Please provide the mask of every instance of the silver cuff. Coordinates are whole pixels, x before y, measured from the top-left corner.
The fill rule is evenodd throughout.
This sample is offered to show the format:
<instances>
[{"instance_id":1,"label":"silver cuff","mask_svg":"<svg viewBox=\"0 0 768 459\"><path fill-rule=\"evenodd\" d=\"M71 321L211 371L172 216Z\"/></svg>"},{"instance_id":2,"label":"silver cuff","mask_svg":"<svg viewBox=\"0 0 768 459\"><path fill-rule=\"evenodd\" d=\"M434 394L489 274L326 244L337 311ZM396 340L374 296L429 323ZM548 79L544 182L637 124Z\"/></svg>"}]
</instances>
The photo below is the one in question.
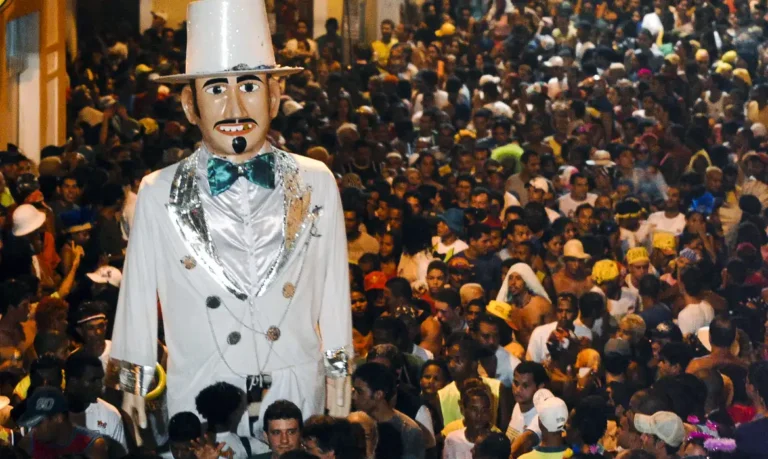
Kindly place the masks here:
<instances>
[{"instance_id":1,"label":"silver cuff","mask_svg":"<svg viewBox=\"0 0 768 459\"><path fill-rule=\"evenodd\" d=\"M324 361L327 377L336 378L346 378L349 374L351 358L351 353L347 351L344 347L338 347L340 348L326 350L324 353Z\"/></svg>"},{"instance_id":2,"label":"silver cuff","mask_svg":"<svg viewBox=\"0 0 768 459\"><path fill-rule=\"evenodd\" d=\"M154 380L156 370L156 366L144 366L121 360L111 358L109 361L105 379L105 385L126 392L136 395L145 396L150 390Z\"/></svg>"}]
</instances>

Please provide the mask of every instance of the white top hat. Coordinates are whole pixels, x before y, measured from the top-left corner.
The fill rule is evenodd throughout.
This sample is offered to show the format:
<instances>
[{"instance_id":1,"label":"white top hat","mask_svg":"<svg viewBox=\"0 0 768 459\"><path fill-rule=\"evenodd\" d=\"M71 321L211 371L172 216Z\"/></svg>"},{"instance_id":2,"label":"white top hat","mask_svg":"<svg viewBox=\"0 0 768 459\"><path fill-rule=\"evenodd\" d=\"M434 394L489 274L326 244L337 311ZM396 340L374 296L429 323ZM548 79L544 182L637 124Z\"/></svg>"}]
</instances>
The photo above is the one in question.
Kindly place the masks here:
<instances>
[{"instance_id":1,"label":"white top hat","mask_svg":"<svg viewBox=\"0 0 768 459\"><path fill-rule=\"evenodd\" d=\"M297 73L304 69L296 67L281 67L276 64L265 3L261 0L200 0L188 4L188 36L186 70L184 74L156 78L155 81L166 83L186 83L193 79L221 76L236 76L252 74L269 74L281 76Z\"/></svg>"}]
</instances>

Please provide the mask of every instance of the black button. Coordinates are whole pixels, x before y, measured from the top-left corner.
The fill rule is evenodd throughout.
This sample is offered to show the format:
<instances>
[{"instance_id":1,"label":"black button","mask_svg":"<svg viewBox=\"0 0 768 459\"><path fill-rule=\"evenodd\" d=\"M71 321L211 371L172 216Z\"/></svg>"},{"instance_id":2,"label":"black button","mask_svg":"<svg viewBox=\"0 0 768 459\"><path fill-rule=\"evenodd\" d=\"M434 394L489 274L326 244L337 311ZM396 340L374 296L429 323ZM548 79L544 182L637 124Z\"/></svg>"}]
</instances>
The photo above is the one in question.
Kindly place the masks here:
<instances>
[{"instance_id":1,"label":"black button","mask_svg":"<svg viewBox=\"0 0 768 459\"><path fill-rule=\"evenodd\" d=\"M219 297L217 296L209 296L206 300L206 305L208 308L215 309L219 308L221 305L221 301Z\"/></svg>"},{"instance_id":2,"label":"black button","mask_svg":"<svg viewBox=\"0 0 768 459\"><path fill-rule=\"evenodd\" d=\"M227 341L229 345L236 345L241 339L241 334L238 332L233 332L228 335Z\"/></svg>"}]
</instances>

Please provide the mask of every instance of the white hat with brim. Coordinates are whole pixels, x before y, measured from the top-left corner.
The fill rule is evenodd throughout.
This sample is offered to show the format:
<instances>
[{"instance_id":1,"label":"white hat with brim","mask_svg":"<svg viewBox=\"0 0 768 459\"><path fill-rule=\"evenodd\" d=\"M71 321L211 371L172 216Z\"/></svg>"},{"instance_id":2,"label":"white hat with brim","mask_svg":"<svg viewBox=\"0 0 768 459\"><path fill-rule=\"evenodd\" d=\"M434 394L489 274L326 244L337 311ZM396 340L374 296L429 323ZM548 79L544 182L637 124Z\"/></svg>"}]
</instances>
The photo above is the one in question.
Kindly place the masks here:
<instances>
[{"instance_id":1,"label":"white hat with brim","mask_svg":"<svg viewBox=\"0 0 768 459\"><path fill-rule=\"evenodd\" d=\"M12 234L17 237L25 236L37 230L45 223L46 215L31 204L23 204L18 206L13 213L13 223Z\"/></svg>"},{"instance_id":2,"label":"white hat with brim","mask_svg":"<svg viewBox=\"0 0 768 459\"><path fill-rule=\"evenodd\" d=\"M589 254L585 253L582 242L577 239L571 239L564 245L563 252L563 258L574 258L584 260L591 258Z\"/></svg>"},{"instance_id":3,"label":"white hat with brim","mask_svg":"<svg viewBox=\"0 0 768 459\"><path fill-rule=\"evenodd\" d=\"M610 167L615 166L616 163L612 161L610 153L604 150L597 150L593 155L592 159L586 161L586 164L590 166L605 167Z\"/></svg>"},{"instance_id":4,"label":"white hat with brim","mask_svg":"<svg viewBox=\"0 0 768 459\"><path fill-rule=\"evenodd\" d=\"M283 67L276 64L265 3L251 0L200 0L188 4L188 36L186 70L184 74L157 77L151 78L158 83L188 83L192 80L219 77L234 77L248 75L263 75L285 76L303 71L301 67Z\"/></svg>"},{"instance_id":5,"label":"white hat with brim","mask_svg":"<svg viewBox=\"0 0 768 459\"><path fill-rule=\"evenodd\" d=\"M549 433L564 431L568 417L569 411L567 406L563 400L554 396L551 392L545 389L541 389L534 394L533 401L540 423ZM546 390L545 394L539 392Z\"/></svg>"}]
</instances>

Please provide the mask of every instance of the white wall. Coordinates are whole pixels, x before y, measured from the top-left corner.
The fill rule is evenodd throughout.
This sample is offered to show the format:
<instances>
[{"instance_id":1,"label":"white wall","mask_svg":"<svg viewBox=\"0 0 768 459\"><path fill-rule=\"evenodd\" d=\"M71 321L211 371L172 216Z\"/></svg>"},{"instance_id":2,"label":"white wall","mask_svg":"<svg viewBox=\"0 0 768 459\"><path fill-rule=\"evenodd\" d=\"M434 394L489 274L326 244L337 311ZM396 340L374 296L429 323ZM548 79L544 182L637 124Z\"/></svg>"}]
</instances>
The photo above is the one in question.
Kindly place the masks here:
<instances>
[{"instance_id":1,"label":"white wall","mask_svg":"<svg viewBox=\"0 0 768 459\"><path fill-rule=\"evenodd\" d=\"M41 96L41 71L39 50L40 26L40 13L34 13L18 19L22 25L25 52L24 57L26 67L19 77L19 111L18 136L19 146L26 156L38 163L41 147L40 131L41 121L40 104Z\"/></svg>"}]
</instances>

